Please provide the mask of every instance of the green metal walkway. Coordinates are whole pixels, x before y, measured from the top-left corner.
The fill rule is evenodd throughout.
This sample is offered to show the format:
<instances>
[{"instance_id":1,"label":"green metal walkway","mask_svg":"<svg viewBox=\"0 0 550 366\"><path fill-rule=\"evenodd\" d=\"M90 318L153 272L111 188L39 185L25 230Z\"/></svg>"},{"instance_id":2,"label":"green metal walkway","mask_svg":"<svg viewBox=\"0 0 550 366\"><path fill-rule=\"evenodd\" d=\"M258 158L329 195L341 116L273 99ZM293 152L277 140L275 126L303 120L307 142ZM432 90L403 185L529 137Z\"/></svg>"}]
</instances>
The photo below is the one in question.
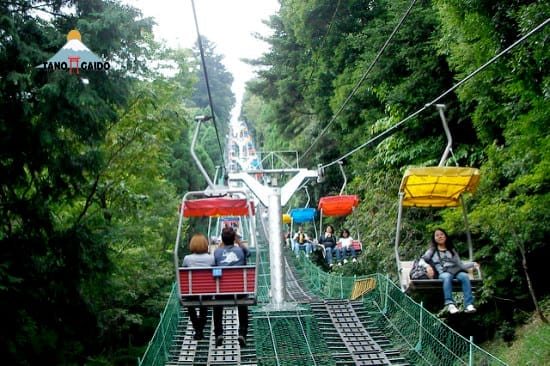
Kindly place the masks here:
<instances>
[{"instance_id":1,"label":"green metal walkway","mask_svg":"<svg viewBox=\"0 0 550 366\"><path fill-rule=\"evenodd\" d=\"M251 313L247 346L241 349L236 341L237 318L235 308L225 307L224 320L227 340L221 348L216 348L212 337L203 341L192 340L193 331L185 309L180 308L174 287L155 333L142 358L138 360L138 366L215 365L393 365L507 365L453 330L406 295L385 275L377 274L355 278L332 275L323 271L304 256L296 259L292 254L286 257L286 273L287 299L296 305L292 310L278 311L269 310L269 287L270 277L267 250L260 252L258 283L258 305L249 308ZM209 318L206 334L212 331Z\"/></svg>"}]
</instances>

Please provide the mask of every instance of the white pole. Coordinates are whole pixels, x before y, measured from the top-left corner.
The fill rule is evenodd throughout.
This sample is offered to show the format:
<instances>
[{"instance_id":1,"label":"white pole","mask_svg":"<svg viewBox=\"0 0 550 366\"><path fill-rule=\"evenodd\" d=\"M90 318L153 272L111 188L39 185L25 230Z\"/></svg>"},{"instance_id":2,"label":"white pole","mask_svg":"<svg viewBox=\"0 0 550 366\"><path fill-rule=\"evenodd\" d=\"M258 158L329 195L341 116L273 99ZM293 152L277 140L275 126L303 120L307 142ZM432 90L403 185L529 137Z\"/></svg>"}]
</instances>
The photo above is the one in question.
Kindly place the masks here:
<instances>
[{"instance_id":1,"label":"white pole","mask_svg":"<svg viewBox=\"0 0 550 366\"><path fill-rule=\"evenodd\" d=\"M271 282L271 303L275 309L282 307L284 302L285 288L284 268L281 237L282 229L281 202L281 189L273 187L269 195L268 215L269 225L269 248L270 260Z\"/></svg>"}]
</instances>

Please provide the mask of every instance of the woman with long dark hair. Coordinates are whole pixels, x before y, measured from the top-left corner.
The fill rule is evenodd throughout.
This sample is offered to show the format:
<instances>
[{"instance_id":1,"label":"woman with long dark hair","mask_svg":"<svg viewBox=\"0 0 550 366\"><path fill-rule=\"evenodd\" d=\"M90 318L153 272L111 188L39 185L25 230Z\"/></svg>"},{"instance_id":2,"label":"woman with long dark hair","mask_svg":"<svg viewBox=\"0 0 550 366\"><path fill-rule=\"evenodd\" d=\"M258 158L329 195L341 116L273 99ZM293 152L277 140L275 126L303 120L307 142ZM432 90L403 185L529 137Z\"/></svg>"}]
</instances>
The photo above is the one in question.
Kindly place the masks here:
<instances>
[{"instance_id":1,"label":"woman with long dark hair","mask_svg":"<svg viewBox=\"0 0 550 366\"><path fill-rule=\"evenodd\" d=\"M455 314L460 311L455 304L452 293L453 286L452 281L455 278L461 282L464 299L464 311L467 313L474 313L476 309L473 304L474 300L472 292L470 280L467 270L473 268L479 268L478 262L462 262L451 240L445 230L438 228L433 231L431 241L430 247L422 257L427 263L431 263L434 267L443 283L444 303L450 314Z\"/></svg>"}]
</instances>

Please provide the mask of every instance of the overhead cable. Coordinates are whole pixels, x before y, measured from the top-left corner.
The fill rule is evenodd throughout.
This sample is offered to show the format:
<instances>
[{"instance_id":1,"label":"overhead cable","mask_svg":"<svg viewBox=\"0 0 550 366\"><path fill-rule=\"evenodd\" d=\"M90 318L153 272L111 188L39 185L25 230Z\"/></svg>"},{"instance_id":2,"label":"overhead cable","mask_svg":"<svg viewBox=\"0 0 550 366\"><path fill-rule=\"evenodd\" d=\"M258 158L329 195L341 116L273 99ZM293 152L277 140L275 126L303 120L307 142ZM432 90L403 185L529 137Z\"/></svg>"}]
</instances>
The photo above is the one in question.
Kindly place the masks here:
<instances>
[{"instance_id":1,"label":"overhead cable","mask_svg":"<svg viewBox=\"0 0 550 366\"><path fill-rule=\"evenodd\" d=\"M199 29L197 17L195 7L194 0L191 0L194 18L197 35L198 40L198 44L201 58L201 62L205 79L206 86L211 114L218 144L219 146L221 157L222 166L226 169L223 150L216 122L213 103L211 93L205 59L201 36Z\"/></svg>"},{"instance_id":2,"label":"overhead cable","mask_svg":"<svg viewBox=\"0 0 550 366\"><path fill-rule=\"evenodd\" d=\"M330 120L327 125L315 139L309 147L302 156L302 160L308 154L316 143L321 138L343 110L347 104L355 94L368 75L380 58L382 54L385 50L394 36L397 32L412 9L417 0L413 0L408 8L382 47L377 54L373 61L362 76L360 80L356 83L354 87L344 102Z\"/></svg>"},{"instance_id":3,"label":"overhead cable","mask_svg":"<svg viewBox=\"0 0 550 366\"><path fill-rule=\"evenodd\" d=\"M406 122L415 117L431 106L439 101L462 85L501 57L522 43L532 35L540 30L550 22L550 18L548 18L536 27L499 53L493 57L488 61L449 89L431 101L427 103L421 108L405 118L393 126L367 141L361 145L355 148L339 158L325 165L320 166L323 169L333 165L346 158L365 147L394 131Z\"/></svg>"}]
</instances>

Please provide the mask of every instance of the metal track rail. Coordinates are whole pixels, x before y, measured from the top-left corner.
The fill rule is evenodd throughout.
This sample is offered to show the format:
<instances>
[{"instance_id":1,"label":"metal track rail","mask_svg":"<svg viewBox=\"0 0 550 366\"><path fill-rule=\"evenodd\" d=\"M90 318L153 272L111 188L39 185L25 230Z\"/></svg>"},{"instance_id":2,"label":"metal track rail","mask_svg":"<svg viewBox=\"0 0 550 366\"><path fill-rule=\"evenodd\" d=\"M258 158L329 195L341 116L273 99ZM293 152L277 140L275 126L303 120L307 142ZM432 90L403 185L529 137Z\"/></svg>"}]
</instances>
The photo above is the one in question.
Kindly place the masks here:
<instances>
[{"instance_id":1,"label":"metal track rail","mask_svg":"<svg viewBox=\"0 0 550 366\"><path fill-rule=\"evenodd\" d=\"M400 355L398 351L392 350L389 341L378 332L369 328L368 322L363 313L361 318L356 311L356 307L360 310L363 305L359 302L354 303L347 300L334 299L315 302L310 304L315 317L318 321L323 335L331 352L333 358L337 365L409 365Z\"/></svg>"},{"instance_id":2,"label":"metal track rail","mask_svg":"<svg viewBox=\"0 0 550 366\"><path fill-rule=\"evenodd\" d=\"M247 345L244 349L240 347L237 340L238 332L238 320L236 307L224 307L223 321L224 331L224 341L222 345L217 348L215 344L215 337L212 325L212 313L210 310L209 317L205 330L206 339L198 341L193 339L194 330L188 317L183 317L178 327L181 330L177 337L174 348L170 350L171 357L166 366L176 366L199 365L209 366L224 365L256 365L256 360L253 342L254 336L253 331L250 330L247 338Z\"/></svg>"}]
</instances>

